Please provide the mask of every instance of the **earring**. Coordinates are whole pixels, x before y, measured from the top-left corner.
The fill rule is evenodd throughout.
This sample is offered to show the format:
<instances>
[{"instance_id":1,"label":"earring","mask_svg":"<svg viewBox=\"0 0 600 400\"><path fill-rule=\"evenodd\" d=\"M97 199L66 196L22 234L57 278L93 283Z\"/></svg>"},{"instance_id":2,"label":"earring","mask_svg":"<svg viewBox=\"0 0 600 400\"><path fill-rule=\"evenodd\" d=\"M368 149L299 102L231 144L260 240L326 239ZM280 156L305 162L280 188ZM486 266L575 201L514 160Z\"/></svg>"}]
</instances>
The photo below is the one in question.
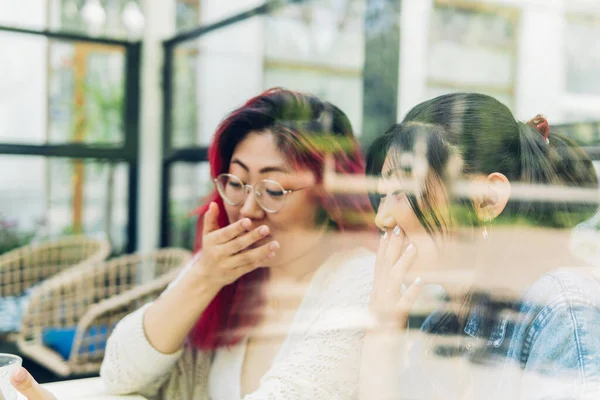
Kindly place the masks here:
<instances>
[{"instance_id":1,"label":"earring","mask_svg":"<svg viewBox=\"0 0 600 400\"><path fill-rule=\"evenodd\" d=\"M488 224L491 228L491 223L493 218L491 212L488 212L488 215L484 217L483 225L483 229L482 236L484 240L488 238L489 237Z\"/></svg>"}]
</instances>

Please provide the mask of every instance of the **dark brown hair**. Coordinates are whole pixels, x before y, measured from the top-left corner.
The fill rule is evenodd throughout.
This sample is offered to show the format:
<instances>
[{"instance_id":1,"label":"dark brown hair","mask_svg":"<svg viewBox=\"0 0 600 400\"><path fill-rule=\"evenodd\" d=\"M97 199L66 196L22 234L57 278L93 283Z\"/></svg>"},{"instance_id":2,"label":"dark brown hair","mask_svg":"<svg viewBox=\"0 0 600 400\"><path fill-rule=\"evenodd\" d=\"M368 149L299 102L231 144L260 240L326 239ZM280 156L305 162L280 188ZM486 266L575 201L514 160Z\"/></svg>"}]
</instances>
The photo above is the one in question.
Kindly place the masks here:
<instances>
[{"instance_id":1,"label":"dark brown hair","mask_svg":"<svg viewBox=\"0 0 600 400\"><path fill-rule=\"evenodd\" d=\"M380 175L385 157L391 151L414 152L415 141L420 138L426 142L426 158L431 172L442 180L448 180L448 164L453 154L461 160L463 174L488 174L499 171L513 183L540 185L554 185L560 187L598 188L598 181L591 160L575 142L550 130L547 120L536 117L529 124L517 121L508 107L492 97L474 93L457 93L444 95L422 103L410 110L402 123L393 126L373 143L369 150L367 158L367 174ZM554 227L571 227L594 214L597 208L595 204L568 201L520 200L511 200L497 221L512 221L516 219L535 225ZM420 208L419 203L427 205L427 188L424 188L422 199L409 196L412 207L424 226L430 231L444 231L444 224L430 207ZM471 212L467 217L470 223L479 224ZM470 202L465 199L454 199L468 208ZM372 204L377 207L377 197L372 195Z\"/></svg>"}]
</instances>

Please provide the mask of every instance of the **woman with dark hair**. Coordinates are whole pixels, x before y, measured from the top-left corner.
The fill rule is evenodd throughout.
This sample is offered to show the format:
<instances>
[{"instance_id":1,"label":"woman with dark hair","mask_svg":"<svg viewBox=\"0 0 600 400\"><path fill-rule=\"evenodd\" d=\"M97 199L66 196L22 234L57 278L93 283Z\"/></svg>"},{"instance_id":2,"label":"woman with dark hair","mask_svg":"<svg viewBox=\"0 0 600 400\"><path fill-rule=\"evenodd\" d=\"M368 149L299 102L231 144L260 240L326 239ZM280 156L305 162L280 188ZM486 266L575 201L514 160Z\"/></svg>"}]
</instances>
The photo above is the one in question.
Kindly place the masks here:
<instances>
[{"instance_id":1,"label":"woman with dark hair","mask_svg":"<svg viewBox=\"0 0 600 400\"><path fill-rule=\"evenodd\" d=\"M548 398L552 395L574 398L591 393L600 394L600 285L589 268L562 268L581 264L568 254L568 230L594 213L598 204L598 183L591 161L575 143L550 131L547 119L541 115L526 123L517 122L508 108L493 98L479 94L449 94L425 102L412 109L401 124L395 125L371 146L367 159L367 174L379 176L379 192L371 196L378 227L384 232L379 248L371 306L383 328L366 334L363 350L362 397L366 399L389 398L431 399L482 398ZM424 282L443 285L450 300L426 319L420 331L429 335L419 338L407 357L408 364L400 357L406 338L398 333L406 329L408 313ZM436 353L455 354L443 361L432 362ZM400 289L403 281L415 281L403 296ZM443 346L430 348L429 344L444 342ZM483 378L482 371L487 371L489 379Z\"/></svg>"},{"instance_id":2,"label":"woman with dark hair","mask_svg":"<svg viewBox=\"0 0 600 400\"><path fill-rule=\"evenodd\" d=\"M329 196L322 187L325 158L332 157L338 174L362 174L364 164L348 118L338 108L311 95L280 89L272 89L252 99L226 117L218 127L209 152L209 160L216 189L207 205L200 210L196 257L159 299L135 312L119 323L108 342L101 375L110 391L120 393L137 392L153 398L176 399L330 399L351 397L356 391L361 334L359 329L328 329L328 319L340 311L366 308L372 284L374 255L346 234L341 241L335 233L362 229L372 216L367 196Z\"/></svg>"}]
</instances>

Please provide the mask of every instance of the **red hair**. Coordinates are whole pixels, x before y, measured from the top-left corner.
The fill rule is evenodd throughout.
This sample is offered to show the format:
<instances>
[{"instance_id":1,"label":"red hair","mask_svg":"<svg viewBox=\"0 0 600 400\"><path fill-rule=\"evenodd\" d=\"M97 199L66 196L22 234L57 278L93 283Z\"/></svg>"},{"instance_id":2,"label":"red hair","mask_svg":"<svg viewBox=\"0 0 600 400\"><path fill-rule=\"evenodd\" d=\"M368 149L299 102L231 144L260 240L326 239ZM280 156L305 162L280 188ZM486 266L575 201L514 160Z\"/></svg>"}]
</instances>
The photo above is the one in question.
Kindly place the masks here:
<instances>
[{"instance_id":1,"label":"red hair","mask_svg":"<svg viewBox=\"0 0 600 400\"><path fill-rule=\"evenodd\" d=\"M293 167L311 169L315 174L318 184L322 182L325 159L328 154L334 157L336 172L355 174L364 173L364 162L349 121L344 113L336 107L313 96L274 87L251 99L238 109L229 114L218 127L209 150L209 160L212 178L228 171L231 158L236 146L251 132L268 131L273 134L279 148ZM210 350L238 343L242 336L240 332L252 327L258 322L259 315L256 311L261 304L260 287L268 276L267 268L261 268L243 276L233 283L222 288L206 309L190 334L191 343L199 349ZM319 200L328 217L337 230L364 228L366 222L372 222L371 208L367 196L322 196ZM198 210L197 231L194 251L200 251L202 247L202 222L210 202L216 202L219 210L218 223L221 228L229 224L223 201L215 190L209 197L207 203Z\"/></svg>"}]
</instances>

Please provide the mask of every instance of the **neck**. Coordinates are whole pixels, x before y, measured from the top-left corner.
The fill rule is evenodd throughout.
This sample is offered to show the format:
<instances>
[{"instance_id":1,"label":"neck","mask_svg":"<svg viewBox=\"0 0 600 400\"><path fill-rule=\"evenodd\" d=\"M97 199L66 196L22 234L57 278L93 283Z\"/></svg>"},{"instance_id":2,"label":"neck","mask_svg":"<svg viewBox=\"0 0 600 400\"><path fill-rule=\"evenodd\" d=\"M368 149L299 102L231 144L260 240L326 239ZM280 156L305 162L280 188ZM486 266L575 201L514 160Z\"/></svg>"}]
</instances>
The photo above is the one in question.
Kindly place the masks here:
<instances>
[{"instance_id":1,"label":"neck","mask_svg":"<svg viewBox=\"0 0 600 400\"><path fill-rule=\"evenodd\" d=\"M314 235L312 239L308 239L309 242L303 247L305 249L299 255L277 266L270 268L269 280L270 282L299 284L309 282L316 271L328 257L332 254L334 250L332 246L328 246L329 241L324 231Z\"/></svg>"},{"instance_id":2,"label":"neck","mask_svg":"<svg viewBox=\"0 0 600 400\"><path fill-rule=\"evenodd\" d=\"M514 227L510 229L498 229L490 234L489 243L485 243L482 247L478 263L478 283L483 287L520 294L528 287L544 275L544 274L562 267L576 266L569 250L570 231L565 229L536 228L526 227Z\"/></svg>"},{"instance_id":3,"label":"neck","mask_svg":"<svg viewBox=\"0 0 600 400\"><path fill-rule=\"evenodd\" d=\"M519 299L528 288L546 273L562 267L578 266L583 263L572 258L569 249L570 231L563 229L521 227L493 227L487 239L478 238L474 240L462 239L447 248L441 259L434 262L435 266L424 267L420 269L409 269L405 281L408 286L418 275L427 284L441 285L449 297L451 310L458 312L465 295L475 292L484 293L496 300L508 301Z\"/></svg>"},{"instance_id":4,"label":"neck","mask_svg":"<svg viewBox=\"0 0 600 400\"><path fill-rule=\"evenodd\" d=\"M445 257L446 266L436 280L435 271L431 271L431 282L423 275L425 282L441 284L451 297L458 298L471 291L486 293L495 298L503 299L518 298L536 281L541 278L544 274L562 267L576 266L581 264L570 255L569 246L570 233L568 230L525 227L498 227L492 230L487 240L481 239L458 247L456 252Z\"/></svg>"}]
</instances>

